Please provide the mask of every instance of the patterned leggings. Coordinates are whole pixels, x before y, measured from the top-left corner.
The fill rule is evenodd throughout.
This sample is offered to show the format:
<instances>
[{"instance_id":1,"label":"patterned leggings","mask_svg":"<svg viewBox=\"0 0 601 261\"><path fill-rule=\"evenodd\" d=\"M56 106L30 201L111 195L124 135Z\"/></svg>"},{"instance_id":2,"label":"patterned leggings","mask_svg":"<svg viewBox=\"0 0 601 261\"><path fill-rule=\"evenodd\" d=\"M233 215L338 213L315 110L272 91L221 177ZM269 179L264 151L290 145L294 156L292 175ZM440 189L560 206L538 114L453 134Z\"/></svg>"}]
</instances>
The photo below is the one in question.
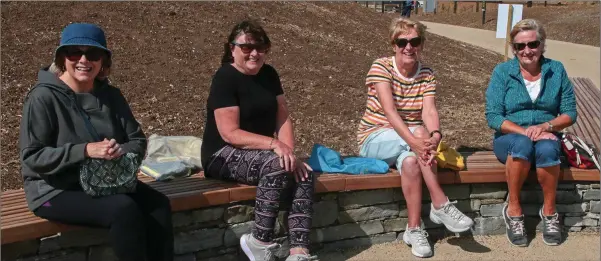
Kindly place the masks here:
<instances>
[{"instance_id":1,"label":"patterned leggings","mask_svg":"<svg viewBox=\"0 0 601 261\"><path fill-rule=\"evenodd\" d=\"M274 152L266 150L247 150L235 148L227 145L212 156L205 171L207 177L237 182L257 186L255 209L255 225L252 230L252 235L257 239L264 242L272 242L274 237L274 228L281 200L286 196L286 192L293 192L292 204L288 219L290 246L308 248L310 243L309 239L312 217L313 194L314 188L312 172L306 181L295 182L293 175L280 167L279 158Z\"/></svg>"}]
</instances>

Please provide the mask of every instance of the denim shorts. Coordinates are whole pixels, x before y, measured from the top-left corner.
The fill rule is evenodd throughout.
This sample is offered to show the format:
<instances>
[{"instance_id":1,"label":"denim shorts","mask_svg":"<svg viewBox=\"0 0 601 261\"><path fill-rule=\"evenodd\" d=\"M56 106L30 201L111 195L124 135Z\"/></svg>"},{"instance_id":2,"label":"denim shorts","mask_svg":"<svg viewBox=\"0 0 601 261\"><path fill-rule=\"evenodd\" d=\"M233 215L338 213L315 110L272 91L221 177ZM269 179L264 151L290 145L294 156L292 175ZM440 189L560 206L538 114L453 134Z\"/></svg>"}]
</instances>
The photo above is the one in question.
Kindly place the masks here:
<instances>
[{"instance_id":1,"label":"denim shorts","mask_svg":"<svg viewBox=\"0 0 601 261\"><path fill-rule=\"evenodd\" d=\"M362 157L375 158L384 161L390 165L396 164L397 170L401 172L402 163L405 158L409 156L417 156L414 152L410 151L410 147L397 133L394 129L388 128L379 130L369 135L361 146L359 154ZM409 127L412 134L418 127Z\"/></svg>"},{"instance_id":2,"label":"denim shorts","mask_svg":"<svg viewBox=\"0 0 601 261\"><path fill-rule=\"evenodd\" d=\"M512 133L510 134L505 134L494 139L493 144L493 150L495 155L499 161L505 164L509 154L513 158L519 158L531 162L532 166L537 168L541 168L553 166L560 164L561 148L559 138L557 141L548 139L536 141L533 141L525 135Z\"/></svg>"}]
</instances>

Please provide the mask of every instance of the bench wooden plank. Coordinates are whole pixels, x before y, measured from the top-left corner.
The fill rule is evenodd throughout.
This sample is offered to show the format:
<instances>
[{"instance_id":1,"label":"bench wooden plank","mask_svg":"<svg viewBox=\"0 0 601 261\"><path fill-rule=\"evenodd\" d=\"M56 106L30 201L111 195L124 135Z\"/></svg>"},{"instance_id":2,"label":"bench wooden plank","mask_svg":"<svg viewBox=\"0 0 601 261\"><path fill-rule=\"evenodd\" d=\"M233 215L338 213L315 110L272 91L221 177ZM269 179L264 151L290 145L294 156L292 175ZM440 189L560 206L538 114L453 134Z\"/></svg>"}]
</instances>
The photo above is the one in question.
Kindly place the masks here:
<instances>
[{"instance_id":1,"label":"bench wooden plank","mask_svg":"<svg viewBox=\"0 0 601 261\"><path fill-rule=\"evenodd\" d=\"M571 77L570 79L573 85L576 98L576 105L579 116L577 122L568 128L569 131L574 133L588 143L593 144L596 148L601 149L600 142L601 144L601 121L600 116L601 112L599 106L601 102L601 92L595 86L589 78Z\"/></svg>"}]
</instances>

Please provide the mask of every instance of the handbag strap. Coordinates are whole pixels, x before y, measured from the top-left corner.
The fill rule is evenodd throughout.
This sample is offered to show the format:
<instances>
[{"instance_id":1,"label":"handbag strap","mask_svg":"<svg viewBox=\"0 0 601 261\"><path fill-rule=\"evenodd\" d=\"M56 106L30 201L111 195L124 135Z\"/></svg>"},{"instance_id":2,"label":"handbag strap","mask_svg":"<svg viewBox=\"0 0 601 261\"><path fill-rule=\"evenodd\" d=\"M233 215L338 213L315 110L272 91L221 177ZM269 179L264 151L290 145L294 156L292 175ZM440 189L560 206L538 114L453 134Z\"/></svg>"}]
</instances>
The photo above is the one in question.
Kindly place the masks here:
<instances>
[{"instance_id":1,"label":"handbag strap","mask_svg":"<svg viewBox=\"0 0 601 261\"><path fill-rule=\"evenodd\" d=\"M77 108L84 121L86 128L96 141L100 141L100 137L93 126L89 119L89 116L83 111L84 110L77 105L76 106Z\"/></svg>"}]
</instances>

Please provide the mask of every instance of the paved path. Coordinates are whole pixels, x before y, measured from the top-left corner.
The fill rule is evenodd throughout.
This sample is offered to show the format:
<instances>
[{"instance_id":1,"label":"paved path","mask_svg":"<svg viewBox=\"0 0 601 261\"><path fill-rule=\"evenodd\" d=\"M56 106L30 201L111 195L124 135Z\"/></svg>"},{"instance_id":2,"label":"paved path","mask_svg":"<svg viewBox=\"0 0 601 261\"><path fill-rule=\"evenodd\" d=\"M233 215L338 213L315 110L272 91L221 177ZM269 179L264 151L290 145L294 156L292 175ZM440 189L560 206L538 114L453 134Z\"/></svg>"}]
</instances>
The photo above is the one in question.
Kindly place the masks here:
<instances>
[{"instance_id":1,"label":"paved path","mask_svg":"<svg viewBox=\"0 0 601 261\"><path fill-rule=\"evenodd\" d=\"M601 86L600 81L600 48L593 46L577 44L552 40L547 40L545 56L554 59L561 61L564 65L570 77L586 77L591 79L598 88ZM505 39L497 39L494 31L485 30L451 25L422 21L428 28L429 32L453 39L461 41L487 49L504 55L505 50L504 43ZM511 49L508 50L509 56L514 57L511 53Z\"/></svg>"},{"instance_id":2,"label":"paved path","mask_svg":"<svg viewBox=\"0 0 601 261\"><path fill-rule=\"evenodd\" d=\"M426 260L475 260L481 261L496 260L539 260L543 261L590 260L599 260L600 255L599 240L599 233L570 233L566 241L562 245L553 247L545 245L542 241L541 235L537 234L528 247L517 247L510 245L505 235L464 237L454 237L445 239L434 244L434 256ZM337 261L373 261L425 260L414 257L411 253L410 247L401 242L391 242L367 247L362 247L340 250L336 250L318 253L320 260Z\"/></svg>"}]
</instances>

